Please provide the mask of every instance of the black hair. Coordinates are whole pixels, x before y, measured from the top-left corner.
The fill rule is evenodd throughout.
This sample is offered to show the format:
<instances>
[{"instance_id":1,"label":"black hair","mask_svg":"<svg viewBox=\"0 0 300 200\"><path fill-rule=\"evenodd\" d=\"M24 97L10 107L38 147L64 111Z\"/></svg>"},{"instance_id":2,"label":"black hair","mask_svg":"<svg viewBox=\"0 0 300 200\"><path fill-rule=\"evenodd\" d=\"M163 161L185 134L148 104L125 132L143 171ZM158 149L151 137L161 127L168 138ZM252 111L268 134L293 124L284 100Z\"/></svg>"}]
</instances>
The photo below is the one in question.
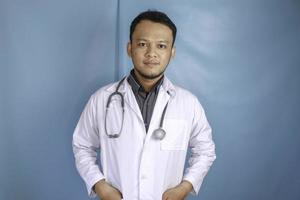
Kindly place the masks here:
<instances>
[{"instance_id":1,"label":"black hair","mask_svg":"<svg viewBox=\"0 0 300 200\"><path fill-rule=\"evenodd\" d=\"M137 16L134 19L131 23L130 28L130 41L132 41L132 35L138 23L139 23L143 20L148 20L154 22L163 24L167 26L171 29L173 38L173 42L172 45L174 44L176 36L177 29L175 25L168 16L164 13L159 11L153 10L148 10L141 13Z\"/></svg>"}]
</instances>

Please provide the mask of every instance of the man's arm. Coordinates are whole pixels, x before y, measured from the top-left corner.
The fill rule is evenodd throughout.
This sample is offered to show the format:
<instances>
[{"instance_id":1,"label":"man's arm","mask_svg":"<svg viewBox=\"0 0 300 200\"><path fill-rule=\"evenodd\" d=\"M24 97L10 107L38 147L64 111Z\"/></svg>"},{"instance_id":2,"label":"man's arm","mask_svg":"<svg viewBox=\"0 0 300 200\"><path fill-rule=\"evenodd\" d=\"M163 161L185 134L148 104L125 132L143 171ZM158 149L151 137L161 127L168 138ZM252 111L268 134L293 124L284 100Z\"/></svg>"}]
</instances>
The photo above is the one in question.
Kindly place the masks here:
<instances>
[{"instance_id":1,"label":"man's arm","mask_svg":"<svg viewBox=\"0 0 300 200\"><path fill-rule=\"evenodd\" d=\"M208 172L213 162L216 158L215 149L215 145L212 139L212 134L211 128L206 118L205 113L197 98L195 98L194 109L194 116L192 128L192 132L190 138L189 144L191 155L188 161L189 165L185 172L183 179L191 183L193 187L192 194L197 194L198 193L204 178Z\"/></svg>"},{"instance_id":2,"label":"man's arm","mask_svg":"<svg viewBox=\"0 0 300 200\"><path fill-rule=\"evenodd\" d=\"M89 100L82 113L73 135L73 140L72 144L76 167L80 175L83 179L85 181L89 196L92 197L96 197L96 193L91 188L100 180L105 178L100 170L96 160L97 160L97 150L100 146L99 136L97 127L95 99L93 95Z\"/></svg>"},{"instance_id":3,"label":"man's arm","mask_svg":"<svg viewBox=\"0 0 300 200\"><path fill-rule=\"evenodd\" d=\"M215 146L212 138L210 125L208 123L203 109L197 99L195 97L194 109L194 113L191 137L189 142L190 146L191 156L189 159L189 165L184 175L183 180L180 184L173 188L166 190L163 195L162 200L172 199L175 200L183 200L187 197L190 192L193 194L197 194L199 190L205 176L216 157L215 152Z\"/></svg>"}]
</instances>

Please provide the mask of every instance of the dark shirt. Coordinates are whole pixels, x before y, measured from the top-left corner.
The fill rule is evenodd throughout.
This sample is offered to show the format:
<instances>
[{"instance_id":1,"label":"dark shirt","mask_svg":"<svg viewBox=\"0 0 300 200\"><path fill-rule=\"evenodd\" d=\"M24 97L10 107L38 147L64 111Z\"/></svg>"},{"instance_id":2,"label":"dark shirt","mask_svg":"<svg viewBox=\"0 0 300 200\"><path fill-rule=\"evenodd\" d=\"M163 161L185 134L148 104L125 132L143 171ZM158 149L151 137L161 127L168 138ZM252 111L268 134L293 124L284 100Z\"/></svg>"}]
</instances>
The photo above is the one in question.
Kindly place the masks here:
<instances>
[{"instance_id":1,"label":"dark shirt","mask_svg":"<svg viewBox=\"0 0 300 200\"><path fill-rule=\"evenodd\" d=\"M133 70L131 70L130 74L127 79L128 83L129 83L136 98L136 100L138 104L144 121L146 132L148 132L148 130L152 115L155 104L159 91L160 86L162 85L164 76L160 79L157 82L152 89L148 92L146 92L142 86L138 81L135 75Z\"/></svg>"}]
</instances>

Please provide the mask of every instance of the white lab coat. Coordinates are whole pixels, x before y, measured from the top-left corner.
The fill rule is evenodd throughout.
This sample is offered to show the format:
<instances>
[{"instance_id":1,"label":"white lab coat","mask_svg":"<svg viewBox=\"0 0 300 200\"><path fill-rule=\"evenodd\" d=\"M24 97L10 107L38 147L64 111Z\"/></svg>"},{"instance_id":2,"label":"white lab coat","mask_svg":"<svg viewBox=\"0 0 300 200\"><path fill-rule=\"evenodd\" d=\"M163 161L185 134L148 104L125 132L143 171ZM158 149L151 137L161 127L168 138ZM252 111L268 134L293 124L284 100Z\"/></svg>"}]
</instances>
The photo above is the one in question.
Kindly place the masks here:
<instances>
[{"instance_id":1,"label":"white lab coat","mask_svg":"<svg viewBox=\"0 0 300 200\"><path fill-rule=\"evenodd\" d=\"M124 123L120 137L115 139L107 137L104 126L106 105L108 97L111 93L115 91L117 83L111 84L100 89L92 95L81 115L73 136L73 149L77 168L86 185L88 193L91 197L97 196L92 189L93 185L99 180L104 179L119 190L123 195L123 200L160 200L164 191L181 183L182 180L186 180L192 183L194 189L193 193L198 193L203 180L209 169L215 159L215 147L211 133L211 129L208 123L203 109L196 97L186 90L173 85L165 76L157 98L148 132L146 133L141 113L135 97L130 86L126 79L119 89L124 96L125 104ZM163 110L167 102L169 102L166 112L163 127L166 132L166 137L162 140L157 140L152 137L153 130L158 129ZM108 123L115 123L112 126L121 122L121 114L117 116L108 116ZM191 153L188 167L184 174L184 165L188 147L190 147ZM100 147L100 165L97 160L96 151ZM121 112L121 107L117 107L113 100L111 107Z\"/></svg>"}]
</instances>

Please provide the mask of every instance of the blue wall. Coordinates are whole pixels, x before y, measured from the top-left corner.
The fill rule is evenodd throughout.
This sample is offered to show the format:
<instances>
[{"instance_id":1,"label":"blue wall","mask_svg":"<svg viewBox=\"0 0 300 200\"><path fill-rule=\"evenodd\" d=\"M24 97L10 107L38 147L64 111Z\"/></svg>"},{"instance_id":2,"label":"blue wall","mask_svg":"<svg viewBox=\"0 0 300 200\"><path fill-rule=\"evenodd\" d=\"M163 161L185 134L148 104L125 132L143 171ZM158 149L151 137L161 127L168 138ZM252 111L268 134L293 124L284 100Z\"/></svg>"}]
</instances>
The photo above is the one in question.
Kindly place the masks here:
<instances>
[{"instance_id":1,"label":"blue wall","mask_svg":"<svg viewBox=\"0 0 300 200\"><path fill-rule=\"evenodd\" d=\"M154 8L167 12L177 25L179 30L176 43L177 55L170 65L167 74L174 82L190 90L197 95L205 108L212 127L217 149L217 159L205 180L198 197L189 196L189 199L224 200L250 200L254 199L293 200L300 200L300 158L300 130L299 126L300 112L299 104L300 100L300 3L296 0L200 0L182 1L178 0L150 1L127 0L123 1L111 0L107 1L51 0L38 1L0 0L0 200L63 200L67 199L78 200L88 199L84 185L75 168L71 145L72 133L82 110L89 96L98 88L126 74L131 68L132 64L126 53L129 25L133 17L145 9Z\"/></svg>"}]
</instances>

